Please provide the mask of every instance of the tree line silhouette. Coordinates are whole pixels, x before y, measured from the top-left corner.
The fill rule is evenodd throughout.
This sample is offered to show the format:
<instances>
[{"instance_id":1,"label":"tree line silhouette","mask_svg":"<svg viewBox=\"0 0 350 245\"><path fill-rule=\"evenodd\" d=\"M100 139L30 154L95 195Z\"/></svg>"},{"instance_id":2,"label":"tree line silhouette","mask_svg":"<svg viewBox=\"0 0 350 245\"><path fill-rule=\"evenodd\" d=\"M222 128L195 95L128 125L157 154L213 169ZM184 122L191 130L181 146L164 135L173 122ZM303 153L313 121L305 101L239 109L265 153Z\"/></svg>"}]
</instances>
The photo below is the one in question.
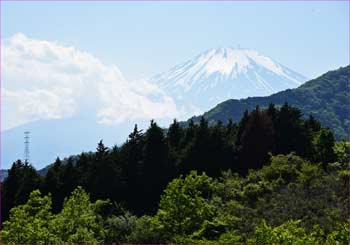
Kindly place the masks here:
<instances>
[{"instance_id":1,"label":"tree line silhouette","mask_svg":"<svg viewBox=\"0 0 350 245\"><path fill-rule=\"evenodd\" d=\"M236 123L231 120L226 124L219 122L210 124L203 116L198 124L190 121L185 128L176 120L166 129L162 129L152 120L146 131L139 130L137 124L126 141L122 145L109 148L104 145L102 139L98 144L95 152L84 152L78 155L69 157L64 160L57 159L49 168L45 176L40 176L33 166L20 160L15 161L2 185L2 220L8 220L10 208L26 203L32 190L40 189L43 194L51 193L53 213L57 213L62 209L63 201L79 185L89 193L93 201L100 199L108 199L137 215L155 214L163 191L171 180L180 176L189 174L193 169L214 178L221 176L222 171L229 170L245 177L250 169L259 169L269 163L271 155L286 154L293 152L304 159L314 162L320 162L325 170L327 164L336 160L336 156L333 148L335 142L333 134L329 129L323 128L311 114L308 119L303 119L300 110L285 103L279 109L272 103L266 109L262 109L258 106L250 112L245 111L241 121Z\"/></svg>"}]
</instances>

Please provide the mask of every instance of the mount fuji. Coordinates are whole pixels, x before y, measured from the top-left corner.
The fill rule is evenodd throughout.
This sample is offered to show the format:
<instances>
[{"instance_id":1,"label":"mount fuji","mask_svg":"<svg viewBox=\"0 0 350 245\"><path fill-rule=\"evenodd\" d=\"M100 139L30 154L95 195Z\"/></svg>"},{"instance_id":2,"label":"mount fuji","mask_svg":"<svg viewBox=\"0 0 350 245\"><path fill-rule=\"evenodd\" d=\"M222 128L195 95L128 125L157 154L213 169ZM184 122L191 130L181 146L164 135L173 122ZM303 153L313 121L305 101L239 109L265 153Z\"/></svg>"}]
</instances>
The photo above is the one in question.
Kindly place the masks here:
<instances>
[{"instance_id":1,"label":"mount fuji","mask_svg":"<svg viewBox=\"0 0 350 245\"><path fill-rule=\"evenodd\" d=\"M307 78L268 57L261 54L254 50L248 49L219 48L205 51L192 59L175 66L168 71L157 75L151 78L150 81L158 85L169 95L174 99L182 115L186 117L206 111L219 103L228 99L238 99L255 96L266 96L287 89L297 87L307 80Z\"/></svg>"}]
</instances>

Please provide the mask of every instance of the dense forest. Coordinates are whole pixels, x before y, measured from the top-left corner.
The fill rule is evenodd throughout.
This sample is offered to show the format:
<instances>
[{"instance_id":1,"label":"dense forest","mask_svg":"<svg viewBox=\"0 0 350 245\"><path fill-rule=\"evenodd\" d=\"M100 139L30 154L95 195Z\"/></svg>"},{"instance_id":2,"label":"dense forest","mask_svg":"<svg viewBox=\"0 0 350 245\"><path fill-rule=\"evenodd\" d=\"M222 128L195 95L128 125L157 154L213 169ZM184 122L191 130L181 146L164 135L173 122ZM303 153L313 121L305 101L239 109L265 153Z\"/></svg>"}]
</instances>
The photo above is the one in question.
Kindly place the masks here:
<instances>
[{"instance_id":1,"label":"dense forest","mask_svg":"<svg viewBox=\"0 0 350 245\"><path fill-rule=\"evenodd\" d=\"M236 100L232 99L221 103L202 115L210 122L215 122L219 120L225 123L229 121L229 119L238 120L242 117L245 109L252 110L257 104L266 109L271 101L277 106L281 106L285 101L291 105L299 108L305 116L312 114L315 118L321 122L323 126L328 127L332 130L337 139L345 138L350 140L350 99L350 65L333 71L330 71L314 79L307 82L295 89L290 89L265 97L251 97L246 99ZM193 121L199 121L200 117L194 117Z\"/></svg>"},{"instance_id":2,"label":"dense forest","mask_svg":"<svg viewBox=\"0 0 350 245\"><path fill-rule=\"evenodd\" d=\"M190 121L184 128L176 120L166 129L161 128L153 120L146 131L139 130L136 125L124 144L108 148L100 140L95 152L85 152L63 160L57 159L43 177L27 162L15 161L8 173L7 177L2 184L2 221L1 242L11 244L86 243L201 243L316 244L320 243L349 244L350 210L350 143L346 141L336 141L331 130L322 126L312 115L305 118L300 109L291 106L286 103L278 107L271 103L264 110L257 106L249 112L245 111L239 123L232 122L211 124L203 117L198 121Z\"/></svg>"}]
</instances>

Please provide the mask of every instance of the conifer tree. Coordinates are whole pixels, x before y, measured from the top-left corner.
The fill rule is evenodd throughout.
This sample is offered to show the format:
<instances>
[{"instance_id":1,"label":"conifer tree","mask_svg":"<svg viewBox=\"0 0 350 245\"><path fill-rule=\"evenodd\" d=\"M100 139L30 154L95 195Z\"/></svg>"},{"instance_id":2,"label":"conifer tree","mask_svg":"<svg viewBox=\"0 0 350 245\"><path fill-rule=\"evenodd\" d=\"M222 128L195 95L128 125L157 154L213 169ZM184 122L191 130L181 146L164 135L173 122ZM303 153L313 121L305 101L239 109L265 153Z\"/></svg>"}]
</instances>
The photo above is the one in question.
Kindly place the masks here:
<instances>
[{"instance_id":1,"label":"conifer tree","mask_svg":"<svg viewBox=\"0 0 350 245\"><path fill-rule=\"evenodd\" d=\"M31 164L27 163L23 163L21 160L17 160L12 166L8 173L8 177L5 180L3 184L3 210L2 214L4 219L8 219L9 211L12 207L22 204L24 204L27 200L32 190L38 189L41 185L41 179L35 169Z\"/></svg>"},{"instance_id":2,"label":"conifer tree","mask_svg":"<svg viewBox=\"0 0 350 245\"><path fill-rule=\"evenodd\" d=\"M146 210L151 211L155 208L155 205L159 199L160 194L163 189L164 188L169 177L168 155L167 153L168 151L165 139L163 130L152 120L145 136L145 144L143 150L143 171L144 175L142 179L143 181L143 186L144 206Z\"/></svg>"},{"instance_id":3,"label":"conifer tree","mask_svg":"<svg viewBox=\"0 0 350 245\"><path fill-rule=\"evenodd\" d=\"M63 169L62 162L59 157L57 157L52 167L50 167L44 178L43 183L43 190L44 194L46 194L51 193L52 197L52 209L54 213L58 212L62 206L63 200L64 200L64 196L61 189L63 185L62 178L63 173Z\"/></svg>"},{"instance_id":4,"label":"conifer tree","mask_svg":"<svg viewBox=\"0 0 350 245\"><path fill-rule=\"evenodd\" d=\"M264 112L260 111L260 109L258 106L249 115L242 133L240 139L241 144L239 148L239 159L240 165L244 168L240 171L244 173L249 169L255 169L260 168L269 161L269 152L271 152L273 148L274 142L274 131L272 122L270 117Z\"/></svg>"},{"instance_id":5,"label":"conifer tree","mask_svg":"<svg viewBox=\"0 0 350 245\"><path fill-rule=\"evenodd\" d=\"M244 130L246 126L247 122L249 118L249 114L247 108L244 112L242 117L240 121L238 126L237 137L236 145L237 147L241 145L241 138Z\"/></svg>"},{"instance_id":6,"label":"conifer tree","mask_svg":"<svg viewBox=\"0 0 350 245\"><path fill-rule=\"evenodd\" d=\"M178 151L180 144L181 139L183 135L183 131L180 125L177 121L178 120L174 119L173 123L170 125L167 134L167 136L169 147L175 151Z\"/></svg>"}]
</instances>

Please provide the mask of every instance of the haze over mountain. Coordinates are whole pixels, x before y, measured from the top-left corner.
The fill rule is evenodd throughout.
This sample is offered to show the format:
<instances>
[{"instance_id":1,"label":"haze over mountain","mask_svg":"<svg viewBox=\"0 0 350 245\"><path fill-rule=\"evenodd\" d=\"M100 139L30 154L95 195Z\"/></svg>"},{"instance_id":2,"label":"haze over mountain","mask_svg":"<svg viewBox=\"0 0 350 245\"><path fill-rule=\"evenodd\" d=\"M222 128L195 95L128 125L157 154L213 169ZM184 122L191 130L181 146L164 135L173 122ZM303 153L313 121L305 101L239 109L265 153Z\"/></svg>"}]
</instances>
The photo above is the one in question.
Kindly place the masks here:
<instances>
[{"instance_id":1,"label":"haze over mountain","mask_svg":"<svg viewBox=\"0 0 350 245\"><path fill-rule=\"evenodd\" d=\"M169 95L173 98L182 114L189 116L194 113L201 113L211 108L221 102L228 99L238 99L255 96L265 96L290 88L295 88L302 84L306 79L304 76L275 61L271 58L263 55L254 50L247 49L219 48L217 49L210 49L183 63L175 66L168 71L157 75L151 78L150 81L158 85Z\"/></svg>"}]
</instances>

